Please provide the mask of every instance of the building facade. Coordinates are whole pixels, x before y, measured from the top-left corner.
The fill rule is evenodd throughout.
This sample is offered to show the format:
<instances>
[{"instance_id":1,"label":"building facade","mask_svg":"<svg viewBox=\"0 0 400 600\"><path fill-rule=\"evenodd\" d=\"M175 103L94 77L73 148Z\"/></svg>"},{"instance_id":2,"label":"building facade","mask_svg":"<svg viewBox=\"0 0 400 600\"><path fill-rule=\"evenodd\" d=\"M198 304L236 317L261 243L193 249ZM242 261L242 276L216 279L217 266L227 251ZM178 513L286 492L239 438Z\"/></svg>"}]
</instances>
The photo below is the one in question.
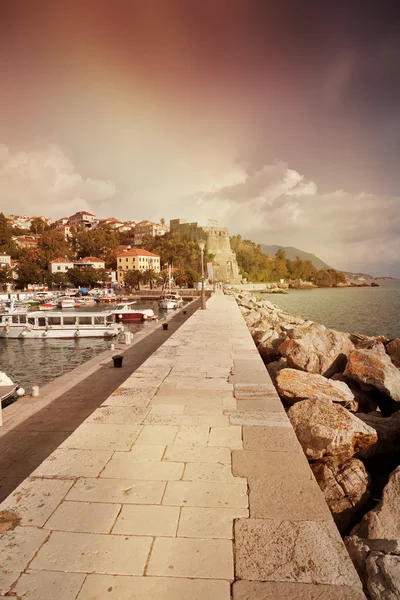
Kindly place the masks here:
<instances>
[{"instance_id":1,"label":"building facade","mask_svg":"<svg viewBox=\"0 0 400 600\"><path fill-rule=\"evenodd\" d=\"M164 235L168 230L167 226L156 223L149 221L142 221L137 223L134 230L134 244L137 246L141 244L146 236L155 237Z\"/></svg>"},{"instance_id":2,"label":"building facade","mask_svg":"<svg viewBox=\"0 0 400 600\"><path fill-rule=\"evenodd\" d=\"M197 242L203 239L206 243L206 251L214 255L213 262L213 273L214 281L220 281L226 283L240 283L241 278L239 274L239 269L235 253L231 250L229 233L227 229L218 225L218 221L209 221L207 226L200 226L197 222L190 223L183 219L175 219L170 221L170 229L171 233L178 233L183 237L189 240Z\"/></svg>"},{"instance_id":3,"label":"building facade","mask_svg":"<svg viewBox=\"0 0 400 600\"><path fill-rule=\"evenodd\" d=\"M75 262L74 265L76 267L91 267L95 269L105 269L105 261L96 257L94 257L88 256L90 257L85 257Z\"/></svg>"},{"instance_id":4,"label":"building facade","mask_svg":"<svg viewBox=\"0 0 400 600\"><path fill-rule=\"evenodd\" d=\"M64 273L73 268L74 267L74 263L70 260L67 258L60 258L62 257L55 259L49 263L49 269L51 273Z\"/></svg>"},{"instance_id":5,"label":"building facade","mask_svg":"<svg viewBox=\"0 0 400 600\"><path fill-rule=\"evenodd\" d=\"M70 217L68 222L70 226L77 228L85 228L89 229L94 228L97 224L99 220L96 216L86 211L81 211L76 213Z\"/></svg>"},{"instance_id":6,"label":"building facade","mask_svg":"<svg viewBox=\"0 0 400 600\"><path fill-rule=\"evenodd\" d=\"M144 249L138 248L135 248L119 253L117 257L117 279L118 283L122 284L124 280L125 274L128 270L137 270L144 271L152 269L158 274L160 271L160 258L159 256Z\"/></svg>"}]
</instances>

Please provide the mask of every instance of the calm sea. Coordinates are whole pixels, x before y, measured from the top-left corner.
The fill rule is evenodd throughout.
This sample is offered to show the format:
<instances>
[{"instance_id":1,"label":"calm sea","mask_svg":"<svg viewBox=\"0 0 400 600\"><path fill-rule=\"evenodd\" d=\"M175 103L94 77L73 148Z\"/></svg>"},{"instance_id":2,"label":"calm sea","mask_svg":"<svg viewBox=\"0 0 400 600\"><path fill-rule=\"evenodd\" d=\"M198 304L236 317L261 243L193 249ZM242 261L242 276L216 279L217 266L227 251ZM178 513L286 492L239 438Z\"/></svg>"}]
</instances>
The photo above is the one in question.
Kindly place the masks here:
<instances>
[{"instance_id":1,"label":"calm sea","mask_svg":"<svg viewBox=\"0 0 400 600\"><path fill-rule=\"evenodd\" d=\"M84 338L77 340L54 340L0 339L0 371L4 371L14 382L25 388L26 392L30 393L33 385L42 386L110 348L111 340ZM153 308L154 312L158 315L158 307L157 302L137 302L137 308ZM108 310L112 309L113 305L95 305L97 306L78 309L89 311ZM148 325L146 324L124 324L125 328L130 330L134 333ZM72 312L64 310L63 312Z\"/></svg>"},{"instance_id":2,"label":"calm sea","mask_svg":"<svg viewBox=\"0 0 400 600\"><path fill-rule=\"evenodd\" d=\"M344 288L324 288L308 290L289 290L288 295L264 294L260 297L267 299L290 313L304 317L323 324L328 327L349 333L361 333L373 336L378 335L384 335L389 338L400 337L400 280L379 281L380 287Z\"/></svg>"}]
</instances>

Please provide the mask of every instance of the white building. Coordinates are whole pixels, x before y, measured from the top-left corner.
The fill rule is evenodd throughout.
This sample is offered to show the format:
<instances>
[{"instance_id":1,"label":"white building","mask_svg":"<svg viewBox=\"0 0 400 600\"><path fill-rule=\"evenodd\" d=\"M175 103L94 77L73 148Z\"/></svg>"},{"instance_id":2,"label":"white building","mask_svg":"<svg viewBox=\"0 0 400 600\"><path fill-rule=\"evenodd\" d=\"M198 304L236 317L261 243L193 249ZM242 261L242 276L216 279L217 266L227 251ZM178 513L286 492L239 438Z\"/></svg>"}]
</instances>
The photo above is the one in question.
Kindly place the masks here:
<instances>
[{"instance_id":1,"label":"white building","mask_svg":"<svg viewBox=\"0 0 400 600\"><path fill-rule=\"evenodd\" d=\"M69 225L70 225L76 228L86 228L90 229L95 227L98 223L99 219L94 215L86 211L80 211L69 217Z\"/></svg>"},{"instance_id":2,"label":"white building","mask_svg":"<svg viewBox=\"0 0 400 600\"><path fill-rule=\"evenodd\" d=\"M5 253L0 253L0 268L7 267L11 268L11 256Z\"/></svg>"},{"instance_id":3,"label":"white building","mask_svg":"<svg viewBox=\"0 0 400 600\"><path fill-rule=\"evenodd\" d=\"M64 273L68 271L70 269L74 267L74 263L72 261L65 257L66 258L58 258L54 260L49 263L49 269L51 273Z\"/></svg>"},{"instance_id":4,"label":"white building","mask_svg":"<svg viewBox=\"0 0 400 600\"><path fill-rule=\"evenodd\" d=\"M74 265L76 267L92 267L95 269L105 269L105 263L106 262L101 259L94 257L92 257L88 256L90 257L85 257L75 262Z\"/></svg>"}]
</instances>

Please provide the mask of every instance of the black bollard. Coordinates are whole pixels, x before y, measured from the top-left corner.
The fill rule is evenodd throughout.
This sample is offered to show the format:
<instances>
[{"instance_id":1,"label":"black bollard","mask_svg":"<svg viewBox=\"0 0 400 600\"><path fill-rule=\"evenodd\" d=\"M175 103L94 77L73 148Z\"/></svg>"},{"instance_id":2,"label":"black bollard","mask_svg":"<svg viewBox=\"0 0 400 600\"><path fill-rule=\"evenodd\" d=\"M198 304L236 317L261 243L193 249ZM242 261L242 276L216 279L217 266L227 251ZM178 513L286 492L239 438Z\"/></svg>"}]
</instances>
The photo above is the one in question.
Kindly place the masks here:
<instances>
[{"instance_id":1,"label":"black bollard","mask_svg":"<svg viewBox=\"0 0 400 600\"><path fill-rule=\"evenodd\" d=\"M113 363L114 368L122 368L123 356L121 355L116 355L112 357L113 361L114 365Z\"/></svg>"},{"instance_id":2,"label":"black bollard","mask_svg":"<svg viewBox=\"0 0 400 600\"><path fill-rule=\"evenodd\" d=\"M163 323L162 326L164 331L168 330L168 325L170 324L166 323Z\"/></svg>"}]
</instances>

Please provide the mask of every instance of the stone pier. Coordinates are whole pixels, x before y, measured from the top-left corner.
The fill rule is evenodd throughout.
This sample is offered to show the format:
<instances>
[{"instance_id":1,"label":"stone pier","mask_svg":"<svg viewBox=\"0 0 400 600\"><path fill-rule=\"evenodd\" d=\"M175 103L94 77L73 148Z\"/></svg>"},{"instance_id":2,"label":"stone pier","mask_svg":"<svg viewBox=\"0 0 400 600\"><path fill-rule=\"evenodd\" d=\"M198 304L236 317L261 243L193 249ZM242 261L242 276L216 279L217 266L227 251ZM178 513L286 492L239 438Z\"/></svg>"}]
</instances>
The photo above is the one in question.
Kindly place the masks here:
<instances>
[{"instance_id":1,"label":"stone pier","mask_svg":"<svg viewBox=\"0 0 400 600\"><path fill-rule=\"evenodd\" d=\"M359 580L270 379L233 297L216 294L207 303L207 311L197 311L96 410L0 505L0 594L28 600L230 600L360 600L364 598Z\"/></svg>"}]
</instances>

